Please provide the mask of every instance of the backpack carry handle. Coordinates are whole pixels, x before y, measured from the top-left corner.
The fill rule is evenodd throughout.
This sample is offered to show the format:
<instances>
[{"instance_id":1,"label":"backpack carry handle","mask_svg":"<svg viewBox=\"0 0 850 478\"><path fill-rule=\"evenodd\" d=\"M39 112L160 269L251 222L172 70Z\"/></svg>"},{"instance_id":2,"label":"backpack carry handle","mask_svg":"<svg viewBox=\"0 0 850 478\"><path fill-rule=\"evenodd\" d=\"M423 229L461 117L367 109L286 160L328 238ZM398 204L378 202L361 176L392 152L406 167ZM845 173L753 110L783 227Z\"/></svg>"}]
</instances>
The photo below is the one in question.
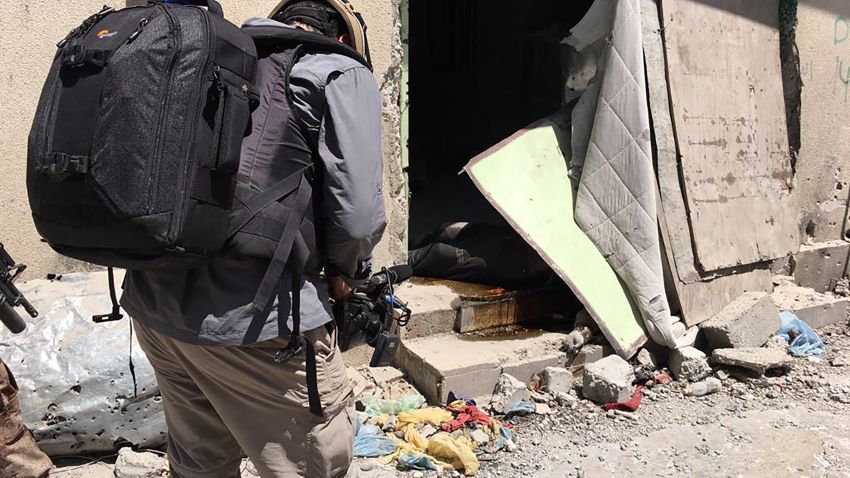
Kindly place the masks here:
<instances>
[{"instance_id":1,"label":"backpack carry handle","mask_svg":"<svg viewBox=\"0 0 850 478\"><path fill-rule=\"evenodd\" d=\"M220 17L224 17L223 10L222 6L218 0L186 0L179 3L188 5L205 6L208 8L208 11ZM159 4L166 3L166 0L148 0L148 4Z\"/></svg>"}]
</instances>

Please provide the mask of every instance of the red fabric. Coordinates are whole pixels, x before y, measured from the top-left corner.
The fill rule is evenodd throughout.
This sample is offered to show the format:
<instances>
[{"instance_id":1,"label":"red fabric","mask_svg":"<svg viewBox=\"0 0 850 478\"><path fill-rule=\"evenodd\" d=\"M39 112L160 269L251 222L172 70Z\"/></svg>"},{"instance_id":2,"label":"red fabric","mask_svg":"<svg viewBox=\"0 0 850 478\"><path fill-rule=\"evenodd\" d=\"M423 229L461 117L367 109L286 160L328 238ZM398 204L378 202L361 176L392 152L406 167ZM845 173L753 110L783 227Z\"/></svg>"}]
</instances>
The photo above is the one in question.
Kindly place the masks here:
<instances>
[{"instance_id":1,"label":"red fabric","mask_svg":"<svg viewBox=\"0 0 850 478\"><path fill-rule=\"evenodd\" d=\"M449 406L447 410L457 415L456 416L455 420L445 423L441 425L441 430L447 432L452 432L462 428L468 423L472 423L484 425L489 425L492 419L487 413L480 411L477 407L469 405L456 408Z\"/></svg>"},{"instance_id":2,"label":"red fabric","mask_svg":"<svg viewBox=\"0 0 850 478\"><path fill-rule=\"evenodd\" d=\"M642 390L643 392L644 385L638 385L631 399L622 403L611 403L603 405L603 409L607 410L636 411L639 407L641 403L643 395Z\"/></svg>"}]
</instances>

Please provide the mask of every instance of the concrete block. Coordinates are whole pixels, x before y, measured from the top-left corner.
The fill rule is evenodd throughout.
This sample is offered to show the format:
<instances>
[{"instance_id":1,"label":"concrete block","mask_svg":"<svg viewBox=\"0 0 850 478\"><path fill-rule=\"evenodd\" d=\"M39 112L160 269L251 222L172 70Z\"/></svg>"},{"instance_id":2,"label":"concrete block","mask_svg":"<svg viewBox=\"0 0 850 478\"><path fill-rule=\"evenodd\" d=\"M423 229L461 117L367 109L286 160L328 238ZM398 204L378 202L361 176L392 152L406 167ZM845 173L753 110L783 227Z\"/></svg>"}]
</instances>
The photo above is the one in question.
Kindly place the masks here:
<instances>
[{"instance_id":1,"label":"concrete block","mask_svg":"<svg viewBox=\"0 0 850 478\"><path fill-rule=\"evenodd\" d=\"M838 297L828 294L821 294L812 289L790 285L783 285L775 289L772 298L780 310L792 312L809 325L816 329L835 324L846 323L850 312L850 298Z\"/></svg>"},{"instance_id":2,"label":"concrete block","mask_svg":"<svg viewBox=\"0 0 850 478\"><path fill-rule=\"evenodd\" d=\"M676 379L689 381L693 382L701 380L710 375L711 371L705 354L701 351L692 347L685 347L671 351L669 359L668 368Z\"/></svg>"},{"instance_id":3,"label":"concrete block","mask_svg":"<svg viewBox=\"0 0 850 478\"><path fill-rule=\"evenodd\" d=\"M573 377L571 372L565 368L557 367L547 367L543 372L543 384L545 390L556 395L561 394L568 394L572 391L573 385Z\"/></svg>"},{"instance_id":4,"label":"concrete block","mask_svg":"<svg viewBox=\"0 0 850 478\"><path fill-rule=\"evenodd\" d=\"M755 372L762 375L768 371L776 369L786 371L791 368L792 357L782 350L774 348L753 347L751 348L727 349L719 349L714 351L712 355L713 360L719 364L724 365L744 368Z\"/></svg>"},{"instance_id":5,"label":"concrete block","mask_svg":"<svg viewBox=\"0 0 850 478\"><path fill-rule=\"evenodd\" d=\"M460 302L460 294L444 283L415 279L396 286L395 291L399 298L405 301L413 312L410 322L406 328L402 329L403 339L410 339L448 333L453 332Z\"/></svg>"},{"instance_id":6,"label":"concrete block","mask_svg":"<svg viewBox=\"0 0 850 478\"><path fill-rule=\"evenodd\" d=\"M503 414L515 404L521 401L530 401L530 393L526 384L515 377L507 373L502 373L499 378L493 394L490 406L495 413Z\"/></svg>"},{"instance_id":7,"label":"concrete block","mask_svg":"<svg viewBox=\"0 0 850 478\"><path fill-rule=\"evenodd\" d=\"M846 262L850 248L850 243L843 241L835 241L811 245L803 245L799 253L793 256L792 263L793 274L800 286L810 288L822 293L832 290L836 281L843 277Z\"/></svg>"},{"instance_id":8,"label":"concrete block","mask_svg":"<svg viewBox=\"0 0 850 478\"><path fill-rule=\"evenodd\" d=\"M769 294L761 292L749 292L744 294L723 309L714 317L700 326L710 348L758 347L764 344L780 328L779 310Z\"/></svg>"},{"instance_id":9,"label":"concrete block","mask_svg":"<svg viewBox=\"0 0 850 478\"><path fill-rule=\"evenodd\" d=\"M624 402L631 398L632 392L632 386L635 376L631 365L617 355L611 355L584 367L582 392L585 398L598 403Z\"/></svg>"},{"instance_id":10,"label":"concrete block","mask_svg":"<svg viewBox=\"0 0 850 478\"><path fill-rule=\"evenodd\" d=\"M539 374L544 371L547 367L563 367L566 363L566 354L561 352L547 354L538 358L521 359L518 361L507 363L503 366L503 373L507 373L525 382L530 382L534 374Z\"/></svg>"},{"instance_id":11,"label":"concrete block","mask_svg":"<svg viewBox=\"0 0 850 478\"><path fill-rule=\"evenodd\" d=\"M397 358L397 366L432 404L444 403L450 391L482 400L487 403L503 370L507 365L519 371L526 363L529 370L551 362L560 351L565 335L558 333L544 333L508 338L498 337L491 339L467 338L450 334L404 341ZM541 371L548 365L544 365L530 375Z\"/></svg>"}]
</instances>

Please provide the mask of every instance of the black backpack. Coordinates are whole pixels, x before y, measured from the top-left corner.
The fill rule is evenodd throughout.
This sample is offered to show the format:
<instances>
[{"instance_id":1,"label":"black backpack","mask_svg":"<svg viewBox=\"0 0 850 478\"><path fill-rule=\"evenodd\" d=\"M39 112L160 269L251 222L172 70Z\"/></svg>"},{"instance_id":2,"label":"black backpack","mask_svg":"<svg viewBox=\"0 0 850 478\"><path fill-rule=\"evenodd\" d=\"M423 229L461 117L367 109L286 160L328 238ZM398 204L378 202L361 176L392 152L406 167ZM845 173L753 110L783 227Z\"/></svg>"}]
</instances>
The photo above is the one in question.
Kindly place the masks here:
<instances>
[{"instance_id":1,"label":"black backpack","mask_svg":"<svg viewBox=\"0 0 850 478\"><path fill-rule=\"evenodd\" d=\"M222 251L227 241L242 140L249 130L251 110L257 96L253 84L257 60L256 46L250 36L223 18L221 6L214 0L207 1L208 9L149 0L147 5L117 10L107 8L89 18L60 42L39 103L29 139L27 181L30 204L37 231L59 254L101 265L139 270L168 267L189 267Z\"/></svg>"}]
</instances>

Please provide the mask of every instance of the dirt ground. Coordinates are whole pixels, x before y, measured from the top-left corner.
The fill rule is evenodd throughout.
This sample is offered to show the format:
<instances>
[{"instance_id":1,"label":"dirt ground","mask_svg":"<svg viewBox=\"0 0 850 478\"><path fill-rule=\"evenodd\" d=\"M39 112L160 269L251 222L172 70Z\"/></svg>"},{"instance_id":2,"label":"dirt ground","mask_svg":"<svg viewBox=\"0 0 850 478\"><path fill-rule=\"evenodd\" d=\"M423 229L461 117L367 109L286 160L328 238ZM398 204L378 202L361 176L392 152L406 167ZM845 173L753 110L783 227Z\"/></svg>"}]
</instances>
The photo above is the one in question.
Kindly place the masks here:
<instances>
[{"instance_id":1,"label":"dirt ground","mask_svg":"<svg viewBox=\"0 0 850 478\"><path fill-rule=\"evenodd\" d=\"M723 390L715 394L697 398L684 396L678 383L654 387L637 412L635 420L610 417L597 406L579 401L570 406L554 408L552 415L523 417L512 422L520 439L517 452L482 457L481 478L519 476L544 478L629 476L690 477L850 477L850 328L843 326L820 331L828 352L817 360L795 359L792 370L783 376L741 380L731 377L724 380ZM357 460L352 469L360 478L437 477L437 472L402 473L371 460ZM104 478L112 476L112 466L99 464L84 467L58 469L52 476L67 478Z\"/></svg>"}]
</instances>

